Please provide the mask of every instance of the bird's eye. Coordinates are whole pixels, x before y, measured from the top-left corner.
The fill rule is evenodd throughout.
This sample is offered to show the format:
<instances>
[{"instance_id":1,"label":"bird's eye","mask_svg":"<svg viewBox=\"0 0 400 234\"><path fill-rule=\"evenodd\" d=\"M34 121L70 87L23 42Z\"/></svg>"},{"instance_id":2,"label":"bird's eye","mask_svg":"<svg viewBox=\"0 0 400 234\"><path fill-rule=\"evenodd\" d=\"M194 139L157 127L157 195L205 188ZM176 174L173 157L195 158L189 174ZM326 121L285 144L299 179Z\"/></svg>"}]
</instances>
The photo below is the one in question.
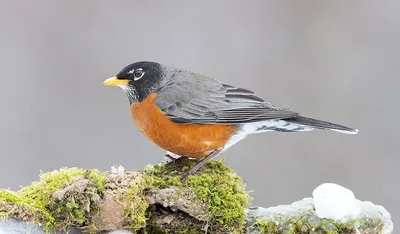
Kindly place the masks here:
<instances>
[{"instance_id":1,"label":"bird's eye","mask_svg":"<svg viewBox=\"0 0 400 234\"><path fill-rule=\"evenodd\" d=\"M136 81L143 77L145 73L142 68L137 68L139 69L135 69L133 73L134 75L134 80Z\"/></svg>"}]
</instances>

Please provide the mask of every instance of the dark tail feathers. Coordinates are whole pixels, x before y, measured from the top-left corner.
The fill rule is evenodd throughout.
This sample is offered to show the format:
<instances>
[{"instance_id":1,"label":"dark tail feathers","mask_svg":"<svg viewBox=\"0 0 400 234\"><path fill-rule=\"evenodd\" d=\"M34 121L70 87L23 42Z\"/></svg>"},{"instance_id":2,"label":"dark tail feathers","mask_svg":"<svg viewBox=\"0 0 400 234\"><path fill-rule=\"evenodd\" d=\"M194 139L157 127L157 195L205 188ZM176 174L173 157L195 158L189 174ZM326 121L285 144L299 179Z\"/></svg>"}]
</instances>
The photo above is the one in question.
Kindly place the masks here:
<instances>
[{"instance_id":1,"label":"dark tail feathers","mask_svg":"<svg viewBox=\"0 0 400 234\"><path fill-rule=\"evenodd\" d=\"M297 116L297 117L285 119L284 120L291 123L299 124L307 126L314 128L321 129L330 130L347 134L357 134L358 130L357 129L353 129L348 127L332 123L320 120L305 117L301 116Z\"/></svg>"}]
</instances>

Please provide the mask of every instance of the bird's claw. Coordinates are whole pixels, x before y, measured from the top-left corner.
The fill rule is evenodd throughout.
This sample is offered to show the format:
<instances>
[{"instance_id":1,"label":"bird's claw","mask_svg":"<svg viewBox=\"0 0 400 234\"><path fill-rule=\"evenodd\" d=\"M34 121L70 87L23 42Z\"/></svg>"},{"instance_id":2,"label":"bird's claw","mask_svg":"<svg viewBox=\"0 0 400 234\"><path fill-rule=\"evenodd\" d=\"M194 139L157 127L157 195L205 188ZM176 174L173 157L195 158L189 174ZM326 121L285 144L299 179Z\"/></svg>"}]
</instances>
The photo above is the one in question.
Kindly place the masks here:
<instances>
[{"instance_id":1,"label":"bird's claw","mask_svg":"<svg viewBox=\"0 0 400 234\"><path fill-rule=\"evenodd\" d=\"M166 153L165 156L166 157L170 159L172 161L176 160L178 158L175 158L168 153Z\"/></svg>"}]
</instances>

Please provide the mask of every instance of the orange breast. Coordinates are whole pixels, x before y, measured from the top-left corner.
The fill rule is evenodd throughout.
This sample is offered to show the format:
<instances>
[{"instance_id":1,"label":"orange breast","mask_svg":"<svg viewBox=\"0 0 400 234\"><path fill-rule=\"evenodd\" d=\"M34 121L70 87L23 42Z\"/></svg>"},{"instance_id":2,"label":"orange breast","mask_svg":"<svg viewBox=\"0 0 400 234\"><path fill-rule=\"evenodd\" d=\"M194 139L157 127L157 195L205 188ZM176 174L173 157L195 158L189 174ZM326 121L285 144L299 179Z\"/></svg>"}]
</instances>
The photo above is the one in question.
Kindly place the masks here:
<instances>
[{"instance_id":1,"label":"orange breast","mask_svg":"<svg viewBox=\"0 0 400 234\"><path fill-rule=\"evenodd\" d=\"M150 94L144 101L131 104L131 109L132 115L137 125L142 133L156 144L162 148L169 151L182 156L200 158L207 156L207 153L216 149L223 147L233 134L237 131L236 127L228 125L217 125L207 124L203 125L183 124L178 124L171 121L164 112L159 109L155 104L156 94Z\"/></svg>"}]
</instances>

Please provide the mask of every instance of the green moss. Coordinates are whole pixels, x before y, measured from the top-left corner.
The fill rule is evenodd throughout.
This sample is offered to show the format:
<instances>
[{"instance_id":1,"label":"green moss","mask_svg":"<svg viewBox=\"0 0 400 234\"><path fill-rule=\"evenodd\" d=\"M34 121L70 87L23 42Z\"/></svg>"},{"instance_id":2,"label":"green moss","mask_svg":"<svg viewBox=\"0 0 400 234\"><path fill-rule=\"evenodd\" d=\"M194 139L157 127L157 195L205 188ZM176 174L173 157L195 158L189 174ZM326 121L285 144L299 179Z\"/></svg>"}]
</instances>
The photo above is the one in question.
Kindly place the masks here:
<instances>
[{"instance_id":1,"label":"green moss","mask_svg":"<svg viewBox=\"0 0 400 234\"><path fill-rule=\"evenodd\" d=\"M77 168L64 168L51 172L45 173L40 175L40 180L32 183L32 184L21 189L18 193L21 196L32 199L39 203L45 207L49 206L51 195L56 191L61 189L64 185L69 183L71 179L77 176L83 176L86 172L86 170Z\"/></svg>"},{"instance_id":2,"label":"green moss","mask_svg":"<svg viewBox=\"0 0 400 234\"><path fill-rule=\"evenodd\" d=\"M136 231L146 226L146 222L148 218L148 203L145 197L146 191L152 187L161 188L172 186L177 186L183 189L188 188L195 192L199 203L206 203L209 211L213 228L210 232L217 230L235 233L239 233L243 230L245 217L244 210L250 199L240 178L230 169L224 166L223 162L211 161L196 174L189 177L186 183L182 183L182 172L188 170L192 165L147 166L144 174L132 175L131 186L116 199L124 206L124 218L125 228ZM15 193L7 190L0 190L0 217L16 217L43 224L47 230L58 229L66 229L76 226L87 232L93 232L97 230L91 219L99 212L99 201L105 192L105 185L107 178L107 174L96 170L88 170L76 168L64 168L55 171L41 174L39 180ZM180 233L195 233L199 231L196 227L187 226L181 228Z\"/></svg>"},{"instance_id":3,"label":"green moss","mask_svg":"<svg viewBox=\"0 0 400 234\"><path fill-rule=\"evenodd\" d=\"M179 186L183 188L189 188L193 189L198 198L201 202L206 203L212 219L210 224L221 232L242 233L245 221L245 208L249 205L250 198L241 179L229 168L224 165L224 161L213 161L206 162L206 165L195 174L188 177L187 183L182 183L182 172L186 171L190 168L187 164L187 162L183 165L178 162L171 163L166 166L147 166L144 171L153 176L154 186L158 188L165 188L171 186ZM193 166L192 162L189 166Z\"/></svg>"},{"instance_id":4,"label":"green moss","mask_svg":"<svg viewBox=\"0 0 400 234\"><path fill-rule=\"evenodd\" d=\"M7 190L1 190L0 195L0 200L3 207L13 205L14 207L13 211L18 211L16 212L3 212L2 217L11 216L24 219L25 216L31 216L31 221L42 223L47 231L56 226L56 221L52 214L48 208L51 200L51 195L56 191L60 189L71 180L71 178L84 174L86 170L74 168L69 169L63 169L56 171L45 173L40 175L40 181L34 182L30 185L23 188L19 191L15 193Z\"/></svg>"},{"instance_id":5,"label":"green moss","mask_svg":"<svg viewBox=\"0 0 400 234\"><path fill-rule=\"evenodd\" d=\"M94 182L95 187L97 188L97 192L101 195L103 195L105 191L105 185L107 178L107 173L103 172L100 172L100 171L96 169L92 169L91 171L90 169L89 175L88 175L90 179Z\"/></svg>"},{"instance_id":6,"label":"green moss","mask_svg":"<svg viewBox=\"0 0 400 234\"><path fill-rule=\"evenodd\" d=\"M18 217L22 220L27 221L32 221L36 223L42 223L46 227L46 231L52 229L55 225L55 220L52 216L50 212L43 206L43 204L37 201L20 195L11 191L3 189L4 190L0 190L0 217L5 218L10 217Z\"/></svg>"},{"instance_id":7,"label":"green moss","mask_svg":"<svg viewBox=\"0 0 400 234\"><path fill-rule=\"evenodd\" d=\"M261 233L278 233L278 226L275 222L271 220L267 220L262 218L258 218L256 222L257 222L257 224L258 228Z\"/></svg>"},{"instance_id":8,"label":"green moss","mask_svg":"<svg viewBox=\"0 0 400 234\"><path fill-rule=\"evenodd\" d=\"M355 224L358 227L364 230L373 230L380 233L383 231L384 225L384 224L381 218L377 217L364 217L359 220L356 221Z\"/></svg>"},{"instance_id":9,"label":"green moss","mask_svg":"<svg viewBox=\"0 0 400 234\"><path fill-rule=\"evenodd\" d=\"M206 233L203 231L200 231L196 228L190 227L186 227L179 230L166 229L166 228L161 229L157 227L149 225L150 226L146 226L146 227L143 231L144 234L155 234L155 233L159 234L163 233L161 234L202 234ZM212 233L208 232L207 233L212 234L214 233L210 232Z\"/></svg>"},{"instance_id":10,"label":"green moss","mask_svg":"<svg viewBox=\"0 0 400 234\"><path fill-rule=\"evenodd\" d=\"M94 233L98 230L93 224L92 220L100 211L99 202L105 191L105 185L107 174L100 172L97 170L80 170L73 169L71 171L73 176L69 180L69 182L60 188L57 192L53 192L50 202L48 206L53 216L58 222L57 228L62 229L66 229L72 227L79 227L86 232ZM61 171L55 174L58 179L61 174L61 179L66 174Z\"/></svg>"},{"instance_id":11,"label":"green moss","mask_svg":"<svg viewBox=\"0 0 400 234\"><path fill-rule=\"evenodd\" d=\"M44 225L45 230L49 231L55 228L60 229L65 229L72 226L79 226L83 225L85 230L89 232L93 232L97 229L90 224L89 218L99 212L98 203L100 196L104 193L105 189L104 185L107 177L106 173L99 172L98 170L88 170L76 168L63 168L61 169L46 173L41 173L39 181L34 182L30 185L23 188L19 191L15 193L7 190L0 190L0 215L3 217L15 217L23 220L36 222ZM65 188L76 178L82 178L83 183L77 183L74 189Z\"/></svg>"},{"instance_id":12,"label":"green moss","mask_svg":"<svg viewBox=\"0 0 400 234\"><path fill-rule=\"evenodd\" d=\"M276 215L271 219L266 219L262 217L255 217L255 226L261 233L276 234L308 234L311 232L315 233L338 234L350 234L357 233L356 229L364 230L365 233L369 228L375 230L373 233L381 233L376 230L377 226L378 229L383 227L382 219L377 218L370 218L362 217L356 220L350 220L346 222L340 222L330 219L324 219L317 217L314 210L309 210L300 214L290 215Z\"/></svg>"},{"instance_id":13,"label":"green moss","mask_svg":"<svg viewBox=\"0 0 400 234\"><path fill-rule=\"evenodd\" d=\"M130 188L124 193L120 196L118 201L123 205L124 209L125 217L124 217L126 225L124 228L134 231L136 231L146 226L147 214L146 212L149 206L148 202L145 198L145 192L153 186L153 177L143 176L142 174L138 174L132 179Z\"/></svg>"},{"instance_id":14,"label":"green moss","mask_svg":"<svg viewBox=\"0 0 400 234\"><path fill-rule=\"evenodd\" d=\"M65 168L40 175L40 180L16 192L8 190L0 190L0 218L15 217L25 221L32 221L43 225L46 231L51 231L55 229L67 229L75 226L86 232L95 233L97 229L92 219L100 212L99 201L105 193L105 185L107 180L107 193L112 192L124 209L124 218L125 228L135 232L139 230L149 233L205 233L200 229L209 224L208 233L243 233L245 221L245 209L248 205L250 198L240 178L220 161L209 161L198 173L191 175L185 183L182 182L182 173L188 170L194 164L189 159L184 159L162 166L148 166L144 169L144 173L126 173L122 176L110 176L97 170L89 170L74 168ZM261 233L280 234L307 234L311 233L344 234L353 234L357 228L367 233L380 233L383 228L383 222L380 217L363 217L343 223L328 219L317 218L314 208L301 213L285 215L274 215L273 219L266 219L262 217L255 217L255 226ZM191 216L183 212L177 212L155 205L149 206L145 196L149 188L166 188L171 186L179 198L186 197L189 189L192 198L187 200L195 202L189 203L191 208L201 204L204 211ZM172 226L160 230L156 224L157 219L149 220L154 217L159 217L167 213L175 215L176 220L182 218ZM111 188L110 177L115 179L115 191ZM176 201L173 195L171 201Z\"/></svg>"}]
</instances>

